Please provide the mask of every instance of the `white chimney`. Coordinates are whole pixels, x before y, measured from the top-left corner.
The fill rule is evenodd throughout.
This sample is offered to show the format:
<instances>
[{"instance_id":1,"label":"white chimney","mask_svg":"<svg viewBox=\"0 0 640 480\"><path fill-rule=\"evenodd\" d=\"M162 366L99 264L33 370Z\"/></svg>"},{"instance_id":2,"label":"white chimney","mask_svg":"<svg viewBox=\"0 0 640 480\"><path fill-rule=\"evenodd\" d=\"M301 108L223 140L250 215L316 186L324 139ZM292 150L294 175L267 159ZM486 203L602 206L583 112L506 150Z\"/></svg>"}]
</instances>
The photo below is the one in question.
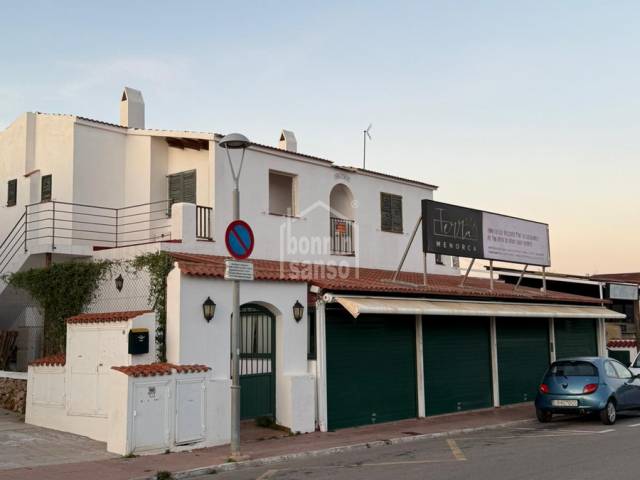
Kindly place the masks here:
<instances>
[{"instance_id":1,"label":"white chimney","mask_svg":"<svg viewBox=\"0 0 640 480\"><path fill-rule=\"evenodd\" d=\"M280 136L278 147L285 150L293 152L297 152L297 141L294 133L291 131L283 129Z\"/></svg>"},{"instance_id":2,"label":"white chimney","mask_svg":"<svg viewBox=\"0 0 640 480\"><path fill-rule=\"evenodd\" d=\"M145 129L145 107L143 97L141 91L129 87L125 87L122 94L120 105L120 125L127 127Z\"/></svg>"}]
</instances>

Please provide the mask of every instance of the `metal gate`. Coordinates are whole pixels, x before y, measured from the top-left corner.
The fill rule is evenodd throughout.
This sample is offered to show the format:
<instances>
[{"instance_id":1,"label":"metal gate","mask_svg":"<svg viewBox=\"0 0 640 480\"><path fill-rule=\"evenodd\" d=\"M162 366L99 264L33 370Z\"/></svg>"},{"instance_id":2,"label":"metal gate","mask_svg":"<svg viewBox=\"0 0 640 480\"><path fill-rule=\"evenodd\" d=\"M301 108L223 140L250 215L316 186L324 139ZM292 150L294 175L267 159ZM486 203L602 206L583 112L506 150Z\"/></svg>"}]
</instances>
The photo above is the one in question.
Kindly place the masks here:
<instances>
[{"instance_id":1,"label":"metal gate","mask_svg":"<svg viewBox=\"0 0 640 480\"><path fill-rule=\"evenodd\" d=\"M240 367L241 403L241 419L247 419L261 417L275 417L275 316L265 308L256 304L248 304L241 307L241 344Z\"/></svg>"}]
</instances>

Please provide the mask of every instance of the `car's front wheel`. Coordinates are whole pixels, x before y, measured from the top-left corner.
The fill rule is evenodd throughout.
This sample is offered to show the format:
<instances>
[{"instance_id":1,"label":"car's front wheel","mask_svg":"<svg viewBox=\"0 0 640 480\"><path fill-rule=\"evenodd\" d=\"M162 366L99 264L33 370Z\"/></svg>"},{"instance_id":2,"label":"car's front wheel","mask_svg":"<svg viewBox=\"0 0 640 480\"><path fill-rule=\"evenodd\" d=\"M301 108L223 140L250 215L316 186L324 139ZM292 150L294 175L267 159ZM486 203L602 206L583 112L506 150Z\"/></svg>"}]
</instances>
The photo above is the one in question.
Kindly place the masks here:
<instances>
[{"instance_id":1,"label":"car's front wheel","mask_svg":"<svg viewBox=\"0 0 640 480\"><path fill-rule=\"evenodd\" d=\"M600 417L603 424L608 425L613 425L617 418L617 413L615 403L610 399L607 403L604 409L600 411Z\"/></svg>"},{"instance_id":2,"label":"car's front wheel","mask_svg":"<svg viewBox=\"0 0 640 480\"><path fill-rule=\"evenodd\" d=\"M547 423L551 421L552 417L552 413L548 411L540 409L536 409L536 415L539 422L543 423Z\"/></svg>"}]
</instances>

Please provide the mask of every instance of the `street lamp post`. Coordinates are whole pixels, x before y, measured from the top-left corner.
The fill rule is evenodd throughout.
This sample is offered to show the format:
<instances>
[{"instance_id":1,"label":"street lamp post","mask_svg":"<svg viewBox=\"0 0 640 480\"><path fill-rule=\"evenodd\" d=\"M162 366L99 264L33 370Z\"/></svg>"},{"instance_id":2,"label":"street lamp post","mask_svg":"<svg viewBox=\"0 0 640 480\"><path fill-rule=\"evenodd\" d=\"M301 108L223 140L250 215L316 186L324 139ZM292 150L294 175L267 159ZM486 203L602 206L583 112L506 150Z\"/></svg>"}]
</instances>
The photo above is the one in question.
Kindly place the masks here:
<instances>
[{"instance_id":1,"label":"street lamp post","mask_svg":"<svg viewBox=\"0 0 640 480\"><path fill-rule=\"evenodd\" d=\"M232 359L231 374L232 378L231 393L231 454L232 458L240 457L240 387L239 370L241 332L240 327L240 284L239 280L233 280L233 311L231 329L231 353ZM240 203L239 180L242 169L246 148L251 144L245 136L238 133L233 133L223 137L218 144L225 149L234 183L234 188L232 197L233 209L233 220L240 220ZM234 148L242 151L240 163L237 172L234 168L230 152Z\"/></svg>"}]
</instances>

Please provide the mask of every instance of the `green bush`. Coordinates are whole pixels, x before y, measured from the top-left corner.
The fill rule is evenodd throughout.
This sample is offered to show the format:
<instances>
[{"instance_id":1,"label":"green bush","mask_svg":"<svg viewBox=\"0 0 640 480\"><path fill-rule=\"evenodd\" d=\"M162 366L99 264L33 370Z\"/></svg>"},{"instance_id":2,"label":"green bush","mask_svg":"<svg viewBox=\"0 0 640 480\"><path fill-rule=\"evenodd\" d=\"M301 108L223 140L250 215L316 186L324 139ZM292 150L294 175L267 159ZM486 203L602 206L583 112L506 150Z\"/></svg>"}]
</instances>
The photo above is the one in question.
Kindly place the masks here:
<instances>
[{"instance_id":1,"label":"green bush","mask_svg":"<svg viewBox=\"0 0 640 480\"><path fill-rule=\"evenodd\" d=\"M77 261L53 264L49 267L33 269L14 273L5 276L5 280L9 285L27 291L40 308L44 317L44 353L47 355L64 353L66 345L66 328L65 319L81 313L84 309L94 298L98 285L111 270L113 262L104 260L103 261L87 262Z\"/></svg>"}]
</instances>

